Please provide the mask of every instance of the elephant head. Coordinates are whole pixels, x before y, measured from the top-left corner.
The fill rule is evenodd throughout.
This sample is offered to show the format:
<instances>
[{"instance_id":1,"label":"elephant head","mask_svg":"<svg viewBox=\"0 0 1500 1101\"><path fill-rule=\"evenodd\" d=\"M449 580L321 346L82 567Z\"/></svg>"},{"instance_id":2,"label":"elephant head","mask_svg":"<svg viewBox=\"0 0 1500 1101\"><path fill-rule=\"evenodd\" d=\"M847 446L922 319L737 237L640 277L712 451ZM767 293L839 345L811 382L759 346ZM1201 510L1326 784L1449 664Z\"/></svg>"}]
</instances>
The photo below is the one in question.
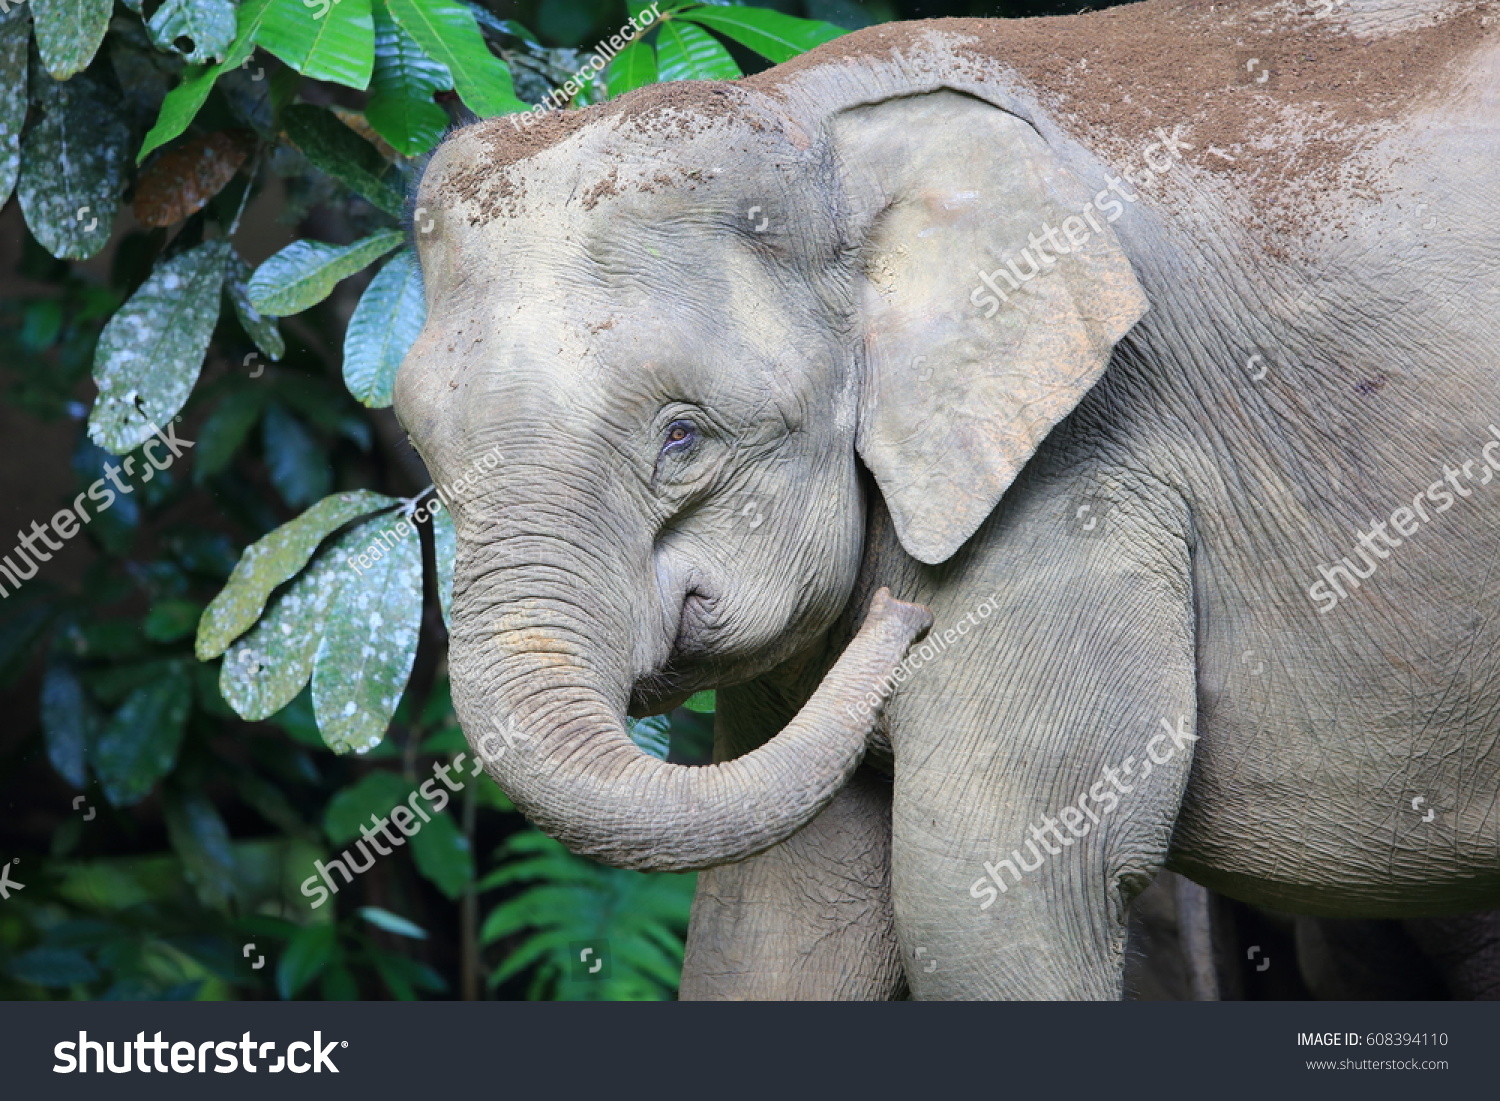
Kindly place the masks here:
<instances>
[{"instance_id":1,"label":"elephant head","mask_svg":"<svg viewBox=\"0 0 1500 1101\"><path fill-rule=\"evenodd\" d=\"M787 729L751 754L701 769L669 765L640 752L624 734L623 715L661 712L699 689L737 684L816 655L853 593L864 543L869 471L906 551L923 563L942 563L977 529L1041 439L1099 377L1114 344L1145 308L1109 225L1052 249L1042 274L982 283L993 253L1080 212L1087 197L1030 125L987 102L949 90L803 108L745 84L691 83L646 88L607 105L524 124L500 117L450 135L428 164L416 198L428 321L398 373L395 409L453 512L458 540L450 671L459 718L497 781L540 826L579 852L624 867L683 870L743 859L782 840L814 816L857 766L874 718L856 703L879 689L930 618L922 608L878 596L861 630ZM466 478L476 457L499 450L496 471Z\"/></svg>"}]
</instances>

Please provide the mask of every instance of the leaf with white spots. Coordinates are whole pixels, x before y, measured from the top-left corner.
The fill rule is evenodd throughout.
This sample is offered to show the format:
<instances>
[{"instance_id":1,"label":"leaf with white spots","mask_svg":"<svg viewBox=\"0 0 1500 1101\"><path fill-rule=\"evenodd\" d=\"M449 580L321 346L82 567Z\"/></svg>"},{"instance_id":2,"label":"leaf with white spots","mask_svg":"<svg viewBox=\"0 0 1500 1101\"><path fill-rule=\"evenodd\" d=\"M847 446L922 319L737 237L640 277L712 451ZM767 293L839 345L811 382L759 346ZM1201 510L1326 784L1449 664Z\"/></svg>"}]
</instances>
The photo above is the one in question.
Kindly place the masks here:
<instances>
[{"instance_id":1,"label":"leaf with white spots","mask_svg":"<svg viewBox=\"0 0 1500 1101\"><path fill-rule=\"evenodd\" d=\"M89 420L89 436L96 444L116 454L123 454L140 445L183 408L197 380L218 316L229 243L221 239L205 243L158 264L145 282L105 325L94 355L94 381L100 390Z\"/></svg>"},{"instance_id":2,"label":"leaf with white spots","mask_svg":"<svg viewBox=\"0 0 1500 1101\"><path fill-rule=\"evenodd\" d=\"M189 63L200 64L224 61L230 45L236 37L236 7L230 0L164 0L147 23L152 42L161 50L179 49Z\"/></svg>"},{"instance_id":3,"label":"leaf with white spots","mask_svg":"<svg viewBox=\"0 0 1500 1101\"><path fill-rule=\"evenodd\" d=\"M340 246L308 240L298 240L264 261L255 272L248 286L250 302L260 313L283 317L302 312L326 298L340 281L354 274L402 244L404 238L399 230L383 230L350 245Z\"/></svg>"},{"instance_id":4,"label":"leaf with white spots","mask_svg":"<svg viewBox=\"0 0 1500 1101\"><path fill-rule=\"evenodd\" d=\"M259 619L274 588L301 572L325 538L350 521L399 504L397 500L364 489L328 496L295 519L278 528L246 548L224 588L206 608L198 628L195 652L199 660L208 661L223 653L233 641L252 627Z\"/></svg>"},{"instance_id":5,"label":"leaf with white spots","mask_svg":"<svg viewBox=\"0 0 1500 1101\"><path fill-rule=\"evenodd\" d=\"M343 370L345 384L354 397L370 408L384 408L392 405L395 377L399 366L421 330L426 316L421 274L413 250L404 248L388 261L363 294L346 329Z\"/></svg>"},{"instance_id":6,"label":"leaf with white spots","mask_svg":"<svg viewBox=\"0 0 1500 1101\"><path fill-rule=\"evenodd\" d=\"M0 208L7 202L16 182L20 161L20 138L27 111L27 76L30 21L24 11L18 9L0 17Z\"/></svg>"},{"instance_id":7,"label":"leaf with white spots","mask_svg":"<svg viewBox=\"0 0 1500 1101\"><path fill-rule=\"evenodd\" d=\"M113 8L113 0L31 0L30 5L35 23L38 49L42 62L54 79L64 81L86 68L96 52L105 35Z\"/></svg>"},{"instance_id":8,"label":"leaf with white spots","mask_svg":"<svg viewBox=\"0 0 1500 1101\"><path fill-rule=\"evenodd\" d=\"M261 721L280 711L296 697L312 676L314 658L323 637L336 596L346 580L358 578L348 559L368 546L368 535L361 527L336 540L272 602L255 626L226 651L220 674L220 691L226 701L245 721Z\"/></svg>"},{"instance_id":9,"label":"leaf with white spots","mask_svg":"<svg viewBox=\"0 0 1500 1101\"><path fill-rule=\"evenodd\" d=\"M130 132L118 109L117 98L84 74L63 82L53 80L39 70L32 71L33 101L40 115L24 135L16 193L31 234L56 258L85 260L99 252L108 242L129 161Z\"/></svg>"},{"instance_id":10,"label":"leaf with white spots","mask_svg":"<svg viewBox=\"0 0 1500 1101\"><path fill-rule=\"evenodd\" d=\"M451 609L453 594L454 567L456 556L456 529L447 509L443 508L432 517L432 524L438 595L445 627L451 630Z\"/></svg>"},{"instance_id":11,"label":"leaf with white spots","mask_svg":"<svg viewBox=\"0 0 1500 1101\"><path fill-rule=\"evenodd\" d=\"M416 651L422 613L422 566L420 541L413 526L405 518L387 517L358 528L374 551L365 560L375 559L370 569L359 563L362 573L342 584L315 659L312 683L314 710L323 740L338 753L366 751L380 744L407 683Z\"/></svg>"},{"instance_id":12,"label":"leaf with white spots","mask_svg":"<svg viewBox=\"0 0 1500 1101\"><path fill-rule=\"evenodd\" d=\"M241 326L257 347L273 361L278 361L285 352L285 342L279 331L276 317L261 314L250 302L248 288L251 271L248 264L235 252L230 258L227 269L225 286Z\"/></svg>"}]
</instances>

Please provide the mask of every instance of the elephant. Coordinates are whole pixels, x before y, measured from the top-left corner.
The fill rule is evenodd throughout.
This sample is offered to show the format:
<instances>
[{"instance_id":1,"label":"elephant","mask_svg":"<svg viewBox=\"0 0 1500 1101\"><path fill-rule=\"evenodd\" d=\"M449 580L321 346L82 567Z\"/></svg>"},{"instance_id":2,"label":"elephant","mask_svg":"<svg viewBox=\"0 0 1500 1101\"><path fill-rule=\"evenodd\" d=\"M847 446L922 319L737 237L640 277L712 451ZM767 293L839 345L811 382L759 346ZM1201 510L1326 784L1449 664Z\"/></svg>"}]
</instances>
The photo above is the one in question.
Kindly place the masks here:
<instances>
[{"instance_id":1,"label":"elephant","mask_svg":"<svg viewBox=\"0 0 1500 1101\"><path fill-rule=\"evenodd\" d=\"M1500 593L1500 324L1500 175L1500 20L1470 0L1348 0L1311 11L1261 0L1155 1L1057 19L924 21L869 27L748 78L660 84L521 126L502 116L455 128L424 167L413 198L427 318L396 377L395 411L448 506L457 532L448 667L458 719L492 777L539 827L578 853L623 868L699 873L679 996L688 999L1120 999L1129 904L1164 868L1242 903L1316 918L1415 919L1500 907L1500 621L1483 613ZM663 712L706 689L718 690L714 763L694 768L657 761L628 740L625 718ZM503 463L459 492L450 484L492 448Z\"/></svg>"}]
</instances>

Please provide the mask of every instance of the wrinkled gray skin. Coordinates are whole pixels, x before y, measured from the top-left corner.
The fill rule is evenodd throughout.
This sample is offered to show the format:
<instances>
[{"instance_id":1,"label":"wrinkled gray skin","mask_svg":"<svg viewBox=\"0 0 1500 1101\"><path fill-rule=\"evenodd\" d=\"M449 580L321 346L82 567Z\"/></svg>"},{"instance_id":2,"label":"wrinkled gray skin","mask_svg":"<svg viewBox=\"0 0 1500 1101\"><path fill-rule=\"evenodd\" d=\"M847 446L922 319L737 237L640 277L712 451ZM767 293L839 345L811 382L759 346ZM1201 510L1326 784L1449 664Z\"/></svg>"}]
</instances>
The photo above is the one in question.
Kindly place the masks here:
<instances>
[{"instance_id":1,"label":"wrinkled gray skin","mask_svg":"<svg viewBox=\"0 0 1500 1101\"><path fill-rule=\"evenodd\" d=\"M1426 73L1382 132L1319 148L1356 171L1259 193L1207 149L1216 113L1242 110L1233 96L1205 97L1182 122L1193 149L1098 227L987 316L977 277L1105 192L1108 175L1165 155L1059 110L1068 57L1029 82L1010 66L1027 41L968 44L950 23L868 31L759 79L643 91L578 116L568 134L522 140L505 119L460 130L433 157L417 197L433 228L418 235L429 321L398 375L396 411L453 509L459 538L450 668L458 716L498 782L537 823L579 852L628 868L701 869L681 994L698 997L1118 998L1127 903L1164 865L1242 901L1310 915L1381 918L1452 914L1500 905L1498 574L1500 486L1476 486L1379 559L1377 572L1325 614L1306 591L1368 528L1480 451L1500 413L1499 175L1500 58L1493 15L1465 53ZM634 750L620 724L713 686L721 689L714 767L667 766ZM1402 47L1427 5L1345 2L1328 32ZM986 870L1083 798L1099 819L1038 841L1060 851L999 894ZM902 677L873 728L868 696L924 625L945 647ZM1085 17L1101 36L1131 34L1129 9ZM1315 212L1298 230L1274 231L1274 216L1296 203ZM498 446L503 465L459 488L473 461ZM1197 736L1168 755L1161 724ZM1218 4L1216 18L1248 18L1249 5ZM1145 78L1119 70L1121 95Z\"/></svg>"}]
</instances>

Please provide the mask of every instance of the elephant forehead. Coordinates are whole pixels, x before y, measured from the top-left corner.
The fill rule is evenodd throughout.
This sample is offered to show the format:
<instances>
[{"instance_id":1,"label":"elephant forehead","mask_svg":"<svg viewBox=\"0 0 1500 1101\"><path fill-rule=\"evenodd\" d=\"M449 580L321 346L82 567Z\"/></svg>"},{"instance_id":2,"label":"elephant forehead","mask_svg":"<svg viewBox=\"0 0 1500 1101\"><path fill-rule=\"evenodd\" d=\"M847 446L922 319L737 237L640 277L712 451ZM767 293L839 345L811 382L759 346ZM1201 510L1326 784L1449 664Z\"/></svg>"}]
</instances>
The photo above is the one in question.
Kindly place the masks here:
<instances>
[{"instance_id":1,"label":"elephant forehead","mask_svg":"<svg viewBox=\"0 0 1500 1101\"><path fill-rule=\"evenodd\" d=\"M434 154L419 188L418 206L440 219L473 228L511 221L528 214L570 206L587 212L610 198L632 192L651 193L674 187L694 188L717 161L733 162L738 178L750 164L767 164L767 152L795 150L784 131L789 121L770 108L763 94L716 82L676 82L644 88L604 105L540 115L527 113L486 120L454 132Z\"/></svg>"}]
</instances>

